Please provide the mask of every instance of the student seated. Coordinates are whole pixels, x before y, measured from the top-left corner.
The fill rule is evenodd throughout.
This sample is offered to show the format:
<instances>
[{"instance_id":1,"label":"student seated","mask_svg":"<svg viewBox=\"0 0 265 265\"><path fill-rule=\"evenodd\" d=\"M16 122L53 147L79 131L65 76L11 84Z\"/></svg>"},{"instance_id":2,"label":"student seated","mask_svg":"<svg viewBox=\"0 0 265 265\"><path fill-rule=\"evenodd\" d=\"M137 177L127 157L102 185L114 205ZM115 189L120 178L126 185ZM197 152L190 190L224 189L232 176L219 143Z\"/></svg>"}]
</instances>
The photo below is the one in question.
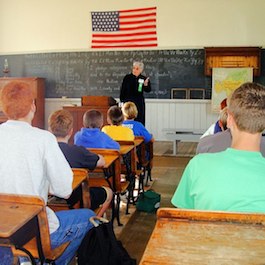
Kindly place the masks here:
<instances>
[{"instance_id":1,"label":"student seated","mask_svg":"<svg viewBox=\"0 0 265 265\"><path fill-rule=\"evenodd\" d=\"M134 140L134 136L133 132L130 128L124 127L122 125L124 118L121 108L117 106L114 106L110 107L107 113L107 121L109 125L104 126L101 130L110 136L110 137L116 141L132 141Z\"/></svg>"},{"instance_id":2,"label":"student seated","mask_svg":"<svg viewBox=\"0 0 265 265\"><path fill-rule=\"evenodd\" d=\"M136 105L132 102L125 102L122 107L122 111L124 116L124 120L122 124L125 127L132 129L135 136L143 136L144 138L144 142L147 143L154 140L152 136L144 126L142 123L134 120L137 116L138 115L138 111Z\"/></svg>"},{"instance_id":3,"label":"student seated","mask_svg":"<svg viewBox=\"0 0 265 265\"><path fill-rule=\"evenodd\" d=\"M1 90L1 102L2 110L9 119L0 125L0 144L1 148L0 157L0 179L1 183L0 188L0 193L8 193L40 196L47 202L49 192L59 197L65 198L69 198L72 192L73 173L68 163L59 147L55 137L50 132L36 128L31 125L36 110L34 94L28 83L21 82L10 82ZM51 209L47 207L47 212L52 248L55 248L66 242L71 242L62 255L56 260L56 264L67 264L71 261L88 230L92 228L89 218L95 215L90 209L81 209L62 211L54 213ZM12 254L4 256L7 264L12 264ZM3 254L7 248L0 248L0 253Z\"/></svg>"},{"instance_id":4,"label":"student seated","mask_svg":"<svg viewBox=\"0 0 265 265\"><path fill-rule=\"evenodd\" d=\"M221 112L219 121L221 125L222 129L222 132L216 133L218 134L209 135L203 138L201 138L197 146L196 153L196 154L203 153L214 153L226 150L227 148L231 147L232 139L232 137L230 129L227 129L227 115L228 117L227 111L227 107L225 107ZM260 147L262 155L265 157L265 137L262 136L261 143Z\"/></svg>"},{"instance_id":5,"label":"student seated","mask_svg":"<svg viewBox=\"0 0 265 265\"><path fill-rule=\"evenodd\" d=\"M74 139L74 143L79 146L83 146L87 148L96 148L115 149L119 150L120 149L120 145L109 136L105 133L101 131L101 127L103 126L103 117L102 113L97 110L89 110L84 113L83 118L83 128L75 134Z\"/></svg>"},{"instance_id":6,"label":"student seated","mask_svg":"<svg viewBox=\"0 0 265 265\"><path fill-rule=\"evenodd\" d=\"M203 153L214 153L226 150L227 148L231 147L232 139L232 137L230 129L221 132L217 134L211 135L209 135L201 139L200 140L197 146L196 153L196 154ZM264 158L265 156L265 136L262 136L260 148L262 154Z\"/></svg>"},{"instance_id":7,"label":"student seated","mask_svg":"<svg viewBox=\"0 0 265 265\"><path fill-rule=\"evenodd\" d=\"M72 134L73 130L73 118L70 112L63 110L58 110L51 114L48 120L49 129L56 137L60 147L67 160L72 168L87 168L91 170L95 169L97 167L103 167L105 163L103 156L99 155L93 153L88 151L85 147L81 146L73 145L69 145L68 142ZM112 190L108 187L102 186L104 187L90 187L90 201L91 209L94 210L101 208L97 215L101 217L109 207L112 200L113 194ZM73 193L68 200L69 205L74 205L82 195L80 189Z\"/></svg>"},{"instance_id":8,"label":"student seated","mask_svg":"<svg viewBox=\"0 0 265 265\"><path fill-rule=\"evenodd\" d=\"M172 203L177 207L182 208L206 210L214 210L244 212L260 212L265 213L265 180L264 176L265 168L265 159L260 152L260 148L262 133L265 128L265 87L255 83L245 83L235 90L228 101L228 112L227 125L230 130L232 137L231 147L223 151L216 153L208 153L196 155L188 164L172 199Z\"/></svg>"},{"instance_id":9,"label":"student seated","mask_svg":"<svg viewBox=\"0 0 265 265\"><path fill-rule=\"evenodd\" d=\"M226 129L222 126L221 118L222 120L221 116L223 116L226 111L222 111L227 107L227 100L225 97L225 99L221 101L220 106L220 116L218 120L219 121L217 121L211 125L201 137L201 139L205 137L206 136L215 134L224 130Z\"/></svg>"}]
</instances>

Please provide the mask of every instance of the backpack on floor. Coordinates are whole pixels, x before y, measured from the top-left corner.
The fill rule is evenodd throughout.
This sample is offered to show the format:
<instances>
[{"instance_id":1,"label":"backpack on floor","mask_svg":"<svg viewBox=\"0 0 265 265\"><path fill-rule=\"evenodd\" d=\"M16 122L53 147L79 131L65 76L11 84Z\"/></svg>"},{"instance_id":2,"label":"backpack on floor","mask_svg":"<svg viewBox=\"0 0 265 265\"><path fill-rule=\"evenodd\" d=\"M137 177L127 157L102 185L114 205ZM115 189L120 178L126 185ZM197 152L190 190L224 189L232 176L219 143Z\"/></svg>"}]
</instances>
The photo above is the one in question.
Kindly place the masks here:
<instances>
[{"instance_id":1,"label":"backpack on floor","mask_svg":"<svg viewBox=\"0 0 265 265\"><path fill-rule=\"evenodd\" d=\"M138 199L136 203L136 207L138 211L148 212L150 213L154 212L160 207L161 195L158 193L152 190L148 190L141 193L140 194Z\"/></svg>"},{"instance_id":2,"label":"backpack on floor","mask_svg":"<svg viewBox=\"0 0 265 265\"><path fill-rule=\"evenodd\" d=\"M93 217L89 219L93 223L94 227L88 231L81 244L78 250L77 260L79 265L136 265L136 260L131 258L126 250L123 246L121 242L117 240L113 230L113 224L107 220L103 218Z\"/></svg>"}]
</instances>

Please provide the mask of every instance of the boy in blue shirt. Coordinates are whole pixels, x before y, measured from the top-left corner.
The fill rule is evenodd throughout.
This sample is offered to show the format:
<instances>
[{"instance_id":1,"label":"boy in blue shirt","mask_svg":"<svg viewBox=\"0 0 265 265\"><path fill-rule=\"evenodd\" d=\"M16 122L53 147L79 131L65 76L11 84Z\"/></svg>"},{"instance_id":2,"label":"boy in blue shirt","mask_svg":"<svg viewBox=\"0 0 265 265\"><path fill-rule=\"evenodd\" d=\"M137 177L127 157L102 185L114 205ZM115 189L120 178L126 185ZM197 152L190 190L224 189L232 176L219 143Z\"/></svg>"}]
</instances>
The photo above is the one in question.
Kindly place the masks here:
<instances>
[{"instance_id":1,"label":"boy in blue shirt","mask_svg":"<svg viewBox=\"0 0 265 265\"><path fill-rule=\"evenodd\" d=\"M153 138L152 136L144 126L141 122L135 121L136 116L137 118L138 112L136 105L132 102L127 102L123 104L122 109L123 114L125 119L123 122L123 126L127 127L133 130L134 135L137 136L143 136L144 138L144 142L147 143L151 141L152 140L153 142Z\"/></svg>"},{"instance_id":2,"label":"boy in blue shirt","mask_svg":"<svg viewBox=\"0 0 265 265\"><path fill-rule=\"evenodd\" d=\"M113 149L120 150L120 145L105 133L101 131L101 127L103 126L103 117L102 113L96 110L89 110L84 113L83 119L83 123L84 127L74 135L74 142L76 145L83 146L87 148L98 148Z\"/></svg>"}]
</instances>

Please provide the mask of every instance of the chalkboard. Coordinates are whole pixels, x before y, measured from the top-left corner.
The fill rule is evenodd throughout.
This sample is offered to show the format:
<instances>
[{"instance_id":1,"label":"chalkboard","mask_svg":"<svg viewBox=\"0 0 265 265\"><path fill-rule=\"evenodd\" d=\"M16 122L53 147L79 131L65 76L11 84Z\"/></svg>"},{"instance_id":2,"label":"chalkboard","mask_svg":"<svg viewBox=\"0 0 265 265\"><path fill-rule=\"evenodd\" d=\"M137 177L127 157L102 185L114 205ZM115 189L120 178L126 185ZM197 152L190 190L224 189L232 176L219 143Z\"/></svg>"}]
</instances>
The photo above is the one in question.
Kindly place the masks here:
<instances>
[{"instance_id":1,"label":"chalkboard","mask_svg":"<svg viewBox=\"0 0 265 265\"><path fill-rule=\"evenodd\" d=\"M154 50L132 51L104 51L47 53L25 54L0 56L0 65L3 66L5 57L8 61L11 77L30 77L34 76L46 78L46 98L56 98L64 96L74 98L79 98L84 95L103 95L115 97L119 97L120 87L124 76L130 72L133 60L139 60L143 61L145 65L144 74L150 77L152 88L151 92L144 95L148 98L170 98L171 88L206 88L205 98L211 98L211 78L204 75L204 49L180 49L178 50Z\"/></svg>"}]
</instances>

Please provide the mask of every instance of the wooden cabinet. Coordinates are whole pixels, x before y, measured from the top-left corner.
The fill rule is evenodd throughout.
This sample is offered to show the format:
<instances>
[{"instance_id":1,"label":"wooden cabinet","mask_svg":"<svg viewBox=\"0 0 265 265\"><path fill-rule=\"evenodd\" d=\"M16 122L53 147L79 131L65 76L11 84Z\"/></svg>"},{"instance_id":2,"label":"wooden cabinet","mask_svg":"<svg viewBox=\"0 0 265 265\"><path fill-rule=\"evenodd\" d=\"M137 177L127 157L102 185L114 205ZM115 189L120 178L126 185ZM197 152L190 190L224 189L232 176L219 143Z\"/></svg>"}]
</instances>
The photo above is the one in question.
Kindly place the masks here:
<instances>
[{"instance_id":1,"label":"wooden cabinet","mask_svg":"<svg viewBox=\"0 0 265 265\"><path fill-rule=\"evenodd\" d=\"M117 104L114 98L106 96L83 96L81 102L82 102L82 106L64 106L63 109L68 110L73 116L74 121L73 128L73 134L69 141L69 143L73 143L73 137L76 132L80 130L83 126L83 117L84 113L88 110L95 109L99 111L103 114L103 118L104 124L105 126L107 123L107 112L110 106Z\"/></svg>"},{"instance_id":2,"label":"wooden cabinet","mask_svg":"<svg viewBox=\"0 0 265 265\"><path fill-rule=\"evenodd\" d=\"M239 68L246 67L253 68L253 76L260 76L261 70L261 47L205 47L205 75L210 76L212 75L212 68L218 67L219 68Z\"/></svg>"},{"instance_id":3,"label":"wooden cabinet","mask_svg":"<svg viewBox=\"0 0 265 265\"><path fill-rule=\"evenodd\" d=\"M36 111L32 124L33 126L38 127L44 129L44 108L45 88L45 80L44 78L32 77L23 77L19 78L15 77L2 77L4 78L0 78L0 91L7 84L13 81L16 81L28 83L33 91L34 91L36 103ZM1 103L0 106L0 123L6 122L7 118L1 109Z\"/></svg>"}]
</instances>

